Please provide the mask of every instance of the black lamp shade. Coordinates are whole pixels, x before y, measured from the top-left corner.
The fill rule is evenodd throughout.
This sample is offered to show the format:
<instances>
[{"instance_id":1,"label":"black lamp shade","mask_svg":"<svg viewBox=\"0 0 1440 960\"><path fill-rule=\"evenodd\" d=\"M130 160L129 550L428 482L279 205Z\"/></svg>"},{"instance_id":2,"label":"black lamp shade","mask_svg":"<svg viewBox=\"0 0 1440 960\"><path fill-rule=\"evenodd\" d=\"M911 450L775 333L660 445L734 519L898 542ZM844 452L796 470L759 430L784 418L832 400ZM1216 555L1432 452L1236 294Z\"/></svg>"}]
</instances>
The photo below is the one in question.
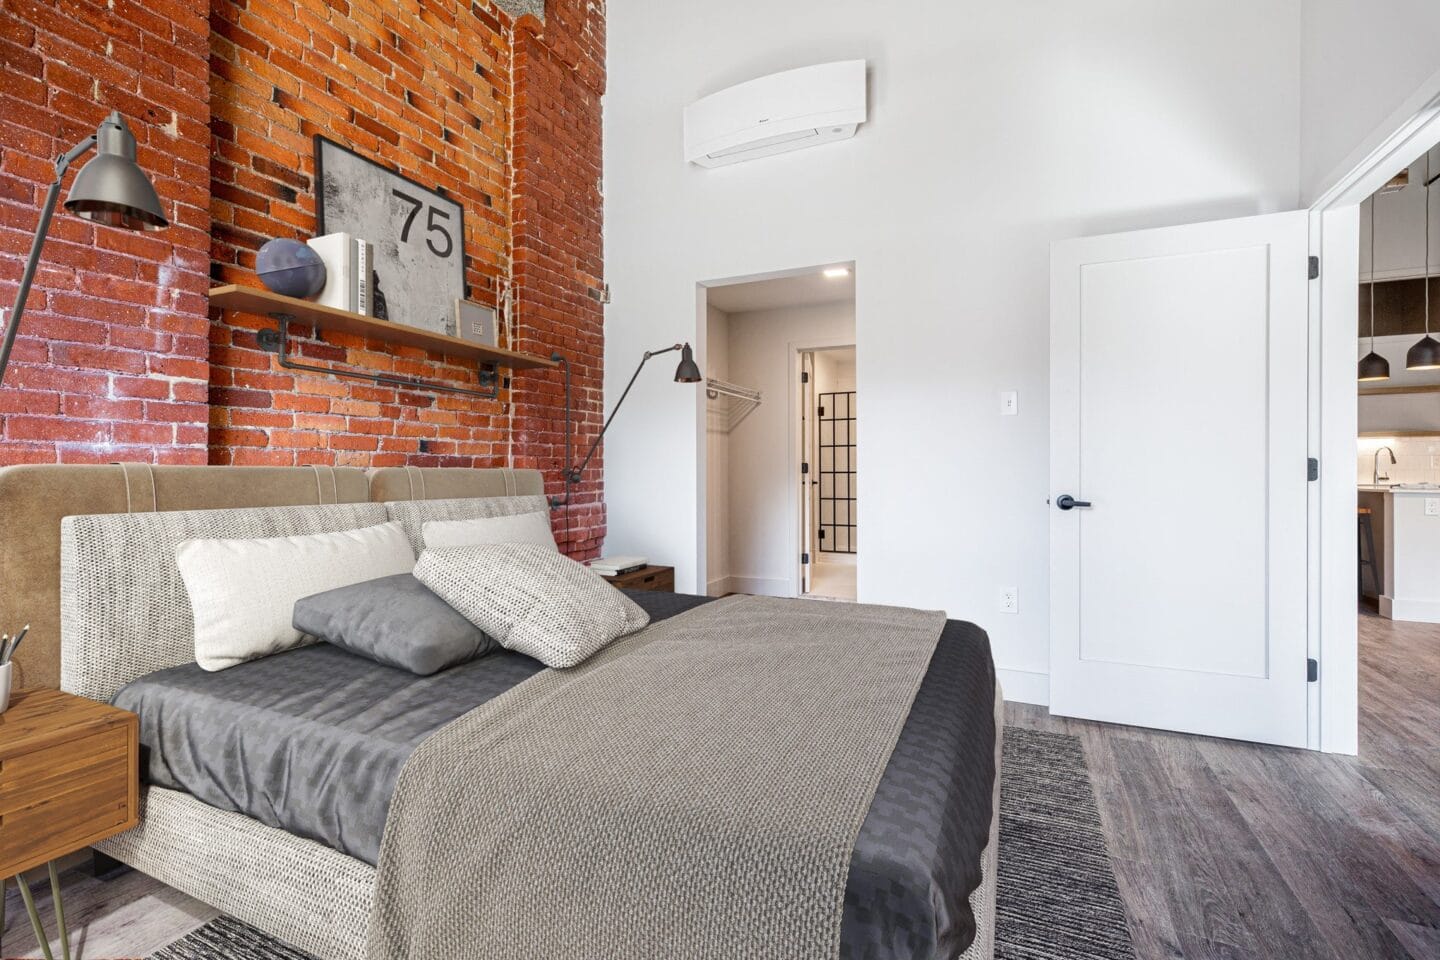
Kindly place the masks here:
<instances>
[{"instance_id":1,"label":"black lamp shade","mask_svg":"<svg viewBox=\"0 0 1440 960\"><path fill-rule=\"evenodd\" d=\"M112 114L97 131L97 154L77 174L65 205L66 209L81 217L104 225L134 230L158 230L168 226L157 194L149 179L136 163L136 143L123 118L117 112Z\"/></svg>"},{"instance_id":2,"label":"black lamp shade","mask_svg":"<svg viewBox=\"0 0 1440 960\"><path fill-rule=\"evenodd\" d=\"M1358 366L1358 380L1362 382L1388 380L1390 376L1390 370L1388 360L1379 354L1372 351L1360 360Z\"/></svg>"},{"instance_id":3,"label":"black lamp shade","mask_svg":"<svg viewBox=\"0 0 1440 960\"><path fill-rule=\"evenodd\" d=\"M1406 369L1410 371L1440 369L1440 342L1427 334L1424 338L1419 341L1407 351Z\"/></svg>"},{"instance_id":4,"label":"black lamp shade","mask_svg":"<svg viewBox=\"0 0 1440 960\"><path fill-rule=\"evenodd\" d=\"M701 381L703 377L701 372L694 360L691 346L687 342L682 349L682 356L676 371L675 382L692 383Z\"/></svg>"}]
</instances>

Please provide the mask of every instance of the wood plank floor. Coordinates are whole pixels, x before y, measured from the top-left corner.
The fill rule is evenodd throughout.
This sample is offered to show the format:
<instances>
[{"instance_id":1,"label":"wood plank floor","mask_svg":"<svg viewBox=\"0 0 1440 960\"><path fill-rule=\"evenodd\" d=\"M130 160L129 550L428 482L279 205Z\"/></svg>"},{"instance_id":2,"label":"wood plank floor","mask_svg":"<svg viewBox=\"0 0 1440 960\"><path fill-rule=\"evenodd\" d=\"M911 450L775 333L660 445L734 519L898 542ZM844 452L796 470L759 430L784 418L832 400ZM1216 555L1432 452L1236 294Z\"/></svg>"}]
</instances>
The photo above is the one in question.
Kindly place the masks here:
<instances>
[{"instance_id":1,"label":"wood plank floor","mask_svg":"<svg viewBox=\"0 0 1440 960\"><path fill-rule=\"evenodd\" d=\"M1139 960L1440 960L1440 627L1394 623L1361 613L1361 757L1347 758L1055 718L1041 708L1010 703L1006 719L1012 724L1077 734L1084 744ZM67 910L81 960L143 956L208 920L215 911L134 872L101 882L74 870L65 875ZM6 904L10 925L2 956L38 957L13 884ZM49 888L35 884L40 904L49 921Z\"/></svg>"}]
</instances>

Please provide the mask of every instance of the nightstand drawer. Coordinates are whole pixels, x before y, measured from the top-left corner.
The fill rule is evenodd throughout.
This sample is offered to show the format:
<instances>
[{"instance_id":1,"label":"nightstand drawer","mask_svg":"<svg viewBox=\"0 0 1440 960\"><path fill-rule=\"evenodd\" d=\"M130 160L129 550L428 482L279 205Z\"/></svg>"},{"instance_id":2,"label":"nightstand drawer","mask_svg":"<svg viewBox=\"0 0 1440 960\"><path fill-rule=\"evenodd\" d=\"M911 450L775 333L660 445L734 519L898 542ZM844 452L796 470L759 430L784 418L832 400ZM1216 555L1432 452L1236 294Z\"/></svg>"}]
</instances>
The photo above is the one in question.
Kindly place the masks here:
<instances>
[{"instance_id":1,"label":"nightstand drawer","mask_svg":"<svg viewBox=\"0 0 1440 960\"><path fill-rule=\"evenodd\" d=\"M617 588L633 590L674 592L674 568L666 566L648 565L643 568L613 577L606 577L607 581Z\"/></svg>"},{"instance_id":2,"label":"nightstand drawer","mask_svg":"<svg viewBox=\"0 0 1440 960\"><path fill-rule=\"evenodd\" d=\"M123 761L98 774L96 779L62 792L53 794L42 802L11 813L0 815L0 870L7 874L20 872L109 836L133 819L128 771Z\"/></svg>"},{"instance_id":3,"label":"nightstand drawer","mask_svg":"<svg viewBox=\"0 0 1440 960\"><path fill-rule=\"evenodd\" d=\"M135 825L139 819L138 770L138 721L135 715L100 704L48 690L27 692L0 720L0 764L0 876L8 876L51 861Z\"/></svg>"},{"instance_id":4,"label":"nightstand drawer","mask_svg":"<svg viewBox=\"0 0 1440 960\"><path fill-rule=\"evenodd\" d=\"M674 592L674 573L672 568L638 578L627 586L632 589L669 592Z\"/></svg>"},{"instance_id":5,"label":"nightstand drawer","mask_svg":"<svg viewBox=\"0 0 1440 960\"><path fill-rule=\"evenodd\" d=\"M130 751L128 727L117 726L112 729L75 741L61 744L0 762L0 816L7 816L56 797L67 791L92 784L109 782L126 783Z\"/></svg>"}]
</instances>

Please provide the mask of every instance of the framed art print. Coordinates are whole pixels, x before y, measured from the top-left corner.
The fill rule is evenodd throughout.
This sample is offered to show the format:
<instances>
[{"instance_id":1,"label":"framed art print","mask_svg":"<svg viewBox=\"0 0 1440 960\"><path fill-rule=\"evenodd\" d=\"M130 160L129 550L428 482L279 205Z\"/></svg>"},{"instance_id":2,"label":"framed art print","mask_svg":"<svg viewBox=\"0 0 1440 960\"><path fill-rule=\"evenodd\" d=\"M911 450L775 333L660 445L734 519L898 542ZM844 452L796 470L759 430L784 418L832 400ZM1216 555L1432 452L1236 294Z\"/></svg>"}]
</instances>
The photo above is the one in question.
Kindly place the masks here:
<instances>
[{"instance_id":1,"label":"framed art print","mask_svg":"<svg viewBox=\"0 0 1440 960\"><path fill-rule=\"evenodd\" d=\"M463 207L442 192L422 186L383 165L317 134L314 139L316 178L317 235L343 232L373 244L377 302L383 298L389 321L456 336L455 302L466 297Z\"/></svg>"}]
</instances>

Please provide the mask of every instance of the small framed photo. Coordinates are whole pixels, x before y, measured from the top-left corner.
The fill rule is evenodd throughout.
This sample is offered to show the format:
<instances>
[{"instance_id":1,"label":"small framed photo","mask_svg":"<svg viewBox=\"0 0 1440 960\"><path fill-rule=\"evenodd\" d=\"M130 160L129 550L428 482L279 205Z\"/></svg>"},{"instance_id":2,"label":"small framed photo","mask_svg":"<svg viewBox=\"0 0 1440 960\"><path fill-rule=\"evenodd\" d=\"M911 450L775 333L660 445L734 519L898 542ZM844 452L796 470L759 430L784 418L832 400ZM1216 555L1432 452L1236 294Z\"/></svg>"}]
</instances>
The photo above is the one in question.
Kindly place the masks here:
<instances>
[{"instance_id":1,"label":"small framed photo","mask_svg":"<svg viewBox=\"0 0 1440 960\"><path fill-rule=\"evenodd\" d=\"M495 309L462 299L455 301L456 321L458 331L456 335L463 339L491 346L497 346L496 315Z\"/></svg>"}]
</instances>

